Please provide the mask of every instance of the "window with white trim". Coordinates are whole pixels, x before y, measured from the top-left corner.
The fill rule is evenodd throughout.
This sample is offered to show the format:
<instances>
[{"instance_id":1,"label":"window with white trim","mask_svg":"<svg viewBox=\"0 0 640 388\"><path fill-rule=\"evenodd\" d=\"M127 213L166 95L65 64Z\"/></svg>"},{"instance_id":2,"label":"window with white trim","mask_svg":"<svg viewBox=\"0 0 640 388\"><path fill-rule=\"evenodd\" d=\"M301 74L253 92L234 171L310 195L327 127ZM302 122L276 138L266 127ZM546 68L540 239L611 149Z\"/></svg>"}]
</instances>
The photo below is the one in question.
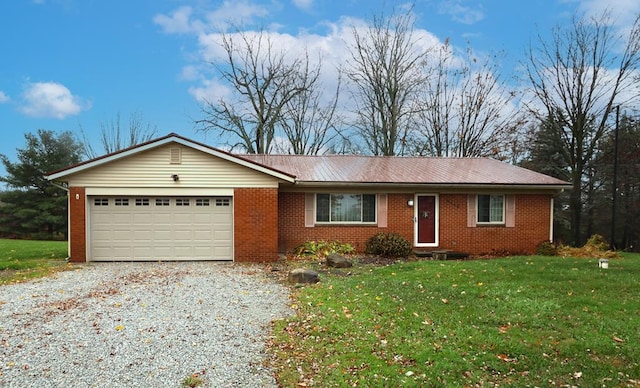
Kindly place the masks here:
<instances>
[{"instance_id":1,"label":"window with white trim","mask_svg":"<svg viewBox=\"0 0 640 388\"><path fill-rule=\"evenodd\" d=\"M318 193L316 196L316 223L376 223L376 194L328 193Z\"/></svg>"},{"instance_id":2,"label":"window with white trim","mask_svg":"<svg viewBox=\"0 0 640 388\"><path fill-rule=\"evenodd\" d=\"M136 198L135 201L135 206L149 206L149 198Z\"/></svg>"},{"instance_id":3,"label":"window with white trim","mask_svg":"<svg viewBox=\"0 0 640 388\"><path fill-rule=\"evenodd\" d=\"M190 204L190 202L188 198L177 198L176 201L176 206L189 206Z\"/></svg>"},{"instance_id":4,"label":"window with white trim","mask_svg":"<svg viewBox=\"0 0 640 388\"><path fill-rule=\"evenodd\" d=\"M115 198L114 204L116 205L114 206L129 206L129 199L127 198Z\"/></svg>"},{"instance_id":5,"label":"window with white trim","mask_svg":"<svg viewBox=\"0 0 640 388\"><path fill-rule=\"evenodd\" d=\"M505 224L505 195L477 195L477 224Z\"/></svg>"}]
</instances>

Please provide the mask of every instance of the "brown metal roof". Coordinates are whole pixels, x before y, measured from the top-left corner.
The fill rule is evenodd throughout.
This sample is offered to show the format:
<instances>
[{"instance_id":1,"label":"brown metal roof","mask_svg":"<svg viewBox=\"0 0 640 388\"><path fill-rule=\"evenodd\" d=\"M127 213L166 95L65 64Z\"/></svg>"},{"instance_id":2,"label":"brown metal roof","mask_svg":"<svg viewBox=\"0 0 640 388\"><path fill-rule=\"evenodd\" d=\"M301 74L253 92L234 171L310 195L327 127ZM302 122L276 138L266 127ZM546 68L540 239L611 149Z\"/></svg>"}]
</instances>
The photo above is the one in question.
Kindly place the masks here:
<instances>
[{"instance_id":1,"label":"brown metal roof","mask_svg":"<svg viewBox=\"0 0 640 388\"><path fill-rule=\"evenodd\" d=\"M423 184L452 185L516 185L551 186L564 188L570 186L567 182L533 171L488 158L438 158L416 157L385 157L338 155L312 156L298 155L242 155L241 157L295 176L297 182L318 183Z\"/></svg>"}]
</instances>

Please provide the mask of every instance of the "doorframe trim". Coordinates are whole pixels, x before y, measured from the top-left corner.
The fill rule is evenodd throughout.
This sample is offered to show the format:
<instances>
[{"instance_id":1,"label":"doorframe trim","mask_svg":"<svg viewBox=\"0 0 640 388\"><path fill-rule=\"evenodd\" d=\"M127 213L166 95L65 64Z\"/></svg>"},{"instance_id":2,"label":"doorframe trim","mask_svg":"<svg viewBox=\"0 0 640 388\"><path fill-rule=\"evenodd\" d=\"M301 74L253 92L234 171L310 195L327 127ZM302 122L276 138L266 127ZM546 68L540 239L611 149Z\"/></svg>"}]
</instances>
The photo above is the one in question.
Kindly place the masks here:
<instances>
[{"instance_id":1,"label":"doorframe trim","mask_svg":"<svg viewBox=\"0 0 640 388\"><path fill-rule=\"evenodd\" d=\"M414 225L414 247L439 247L439 218L440 214L439 207L439 193L414 193L414 215L413 219ZM418 243L418 197L425 197L430 196L435 197L434 208L435 206L435 243Z\"/></svg>"}]
</instances>

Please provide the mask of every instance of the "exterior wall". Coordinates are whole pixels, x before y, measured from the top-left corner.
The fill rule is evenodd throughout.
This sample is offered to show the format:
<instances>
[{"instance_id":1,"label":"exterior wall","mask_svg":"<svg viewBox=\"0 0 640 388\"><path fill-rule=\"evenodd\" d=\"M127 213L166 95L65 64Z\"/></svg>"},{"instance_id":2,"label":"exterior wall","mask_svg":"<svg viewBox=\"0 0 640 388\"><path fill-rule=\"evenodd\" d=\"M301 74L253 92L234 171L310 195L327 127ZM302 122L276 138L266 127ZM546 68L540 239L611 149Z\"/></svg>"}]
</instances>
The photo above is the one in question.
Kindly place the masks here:
<instances>
[{"instance_id":1,"label":"exterior wall","mask_svg":"<svg viewBox=\"0 0 640 388\"><path fill-rule=\"evenodd\" d=\"M467 194L440 194L440 249L447 249L464 252L476 255L489 254L530 254L535 252L536 247L540 242L549 240L550 226L550 201L551 195L541 194L516 194L515 199L515 227L493 226L480 225L473 227L467 227Z\"/></svg>"},{"instance_id":2,"label":"exterior wall","mask_svg":"<svg viewBox=\"0 0 640 388\"><path fill-rule=\"evenodd\" d=\"M70 187L69 194L69 240L70 251L69 253L71 262L86 262L86 213L85 190L83 187Z\"/></svg>"},{"instance_id":3,"label":"exterior wall","mask_svg":"<svg viewBox=\"0 0 640 388\"><path fill-rule=\"evenodd\" d=\"M232 181L233 187L278 187L277 179L246 167L178 144L168 144L147 151L141 152L119 160L69 176L68 181L70 186L122 188L132 187L153 188L229 188ZM180 148L182 156L181 164L170 164L170 152L171 148ZM174 182L172 178L173 173L179 175L179 181Z\"/></svg>"},{"instance_id":4,"label":"exterior wall","mask_svg":"<svg viewBox=\"0 0 640 388\"><path fill-rule=\"evenodd\" d=\"M274 188L236 188L234 192L234 256L236 262L265 262L276 261L278 257L278 190ZM304 207L304 197L302 203Z\"/></svg>"},{"instance_id":5,"label":"exterior wall","mask_svg":"<svg viewBox=\"0 0 640 388\"><path fill-rule=\"evenodd\" d=\"M280 252L290 252L305 241L318 240L338 241L352 244L356 250L360 252L364 251L366 241L373 235L380 232L397 232L408 240L413 242L413 208L407 206L407 194L388 194L387 227L379 227L375 225L346 225L342 226L328 225L317 225L313 227L305 227L305 193L280 193L278 204L279 210L278 235L278 248Z\"/></svg>"},{"instance_id":6,"label":"exterior wall","mask_svg":"<svg viewBox=\"0 0 640 388\"><path fill-rule=\"evenodd\" d=\"M549 239L550 217L550 194L519 194L515 196L515 227L495 226L485 226L467 227L467 194L439 194L439 247L423 248L427 250L455 250L475 255L511 253L533 253L540 242ZM280 252L290 252L305 241L316 240L335 240L353 244L358 252L362 252L369 237L379 232L397 232L411 242L414 242L414 208L406 206L408 194L388 194L388 227L382 228L375 226L334 226L324 225L312 227L304 227L304 193L279 193L278 248Z\"/></svg>"}]
</instances>

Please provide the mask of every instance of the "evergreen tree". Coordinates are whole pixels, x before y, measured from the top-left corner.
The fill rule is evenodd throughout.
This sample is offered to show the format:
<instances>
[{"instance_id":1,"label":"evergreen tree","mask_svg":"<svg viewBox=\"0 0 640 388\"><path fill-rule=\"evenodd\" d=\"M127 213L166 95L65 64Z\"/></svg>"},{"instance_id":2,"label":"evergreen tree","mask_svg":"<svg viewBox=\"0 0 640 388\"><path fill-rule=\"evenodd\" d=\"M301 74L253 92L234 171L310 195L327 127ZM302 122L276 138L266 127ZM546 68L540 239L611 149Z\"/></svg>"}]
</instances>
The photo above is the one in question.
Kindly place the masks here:
<instances>
[{"instance_id":1,"label":"evergreen tree","mask_svg":"<svg viewBox=\"0 0 640 388\"><path fill-rule=\"evenodd\" d=\"M29 133L25 134L26 146L17 150L18 161L14 163L5 155L0 155L0 160L6 169L7 175L0 178L7 186L8 190L0 194L0 233L6 236L22 238L67 238L67 196L65 191L46 179L45 175L49 172L77 163L81 160L82 146L75 138L71 132L65 132L58 134L52 131L39 129L36 134Z\"/></svg>"}]
</instances>

